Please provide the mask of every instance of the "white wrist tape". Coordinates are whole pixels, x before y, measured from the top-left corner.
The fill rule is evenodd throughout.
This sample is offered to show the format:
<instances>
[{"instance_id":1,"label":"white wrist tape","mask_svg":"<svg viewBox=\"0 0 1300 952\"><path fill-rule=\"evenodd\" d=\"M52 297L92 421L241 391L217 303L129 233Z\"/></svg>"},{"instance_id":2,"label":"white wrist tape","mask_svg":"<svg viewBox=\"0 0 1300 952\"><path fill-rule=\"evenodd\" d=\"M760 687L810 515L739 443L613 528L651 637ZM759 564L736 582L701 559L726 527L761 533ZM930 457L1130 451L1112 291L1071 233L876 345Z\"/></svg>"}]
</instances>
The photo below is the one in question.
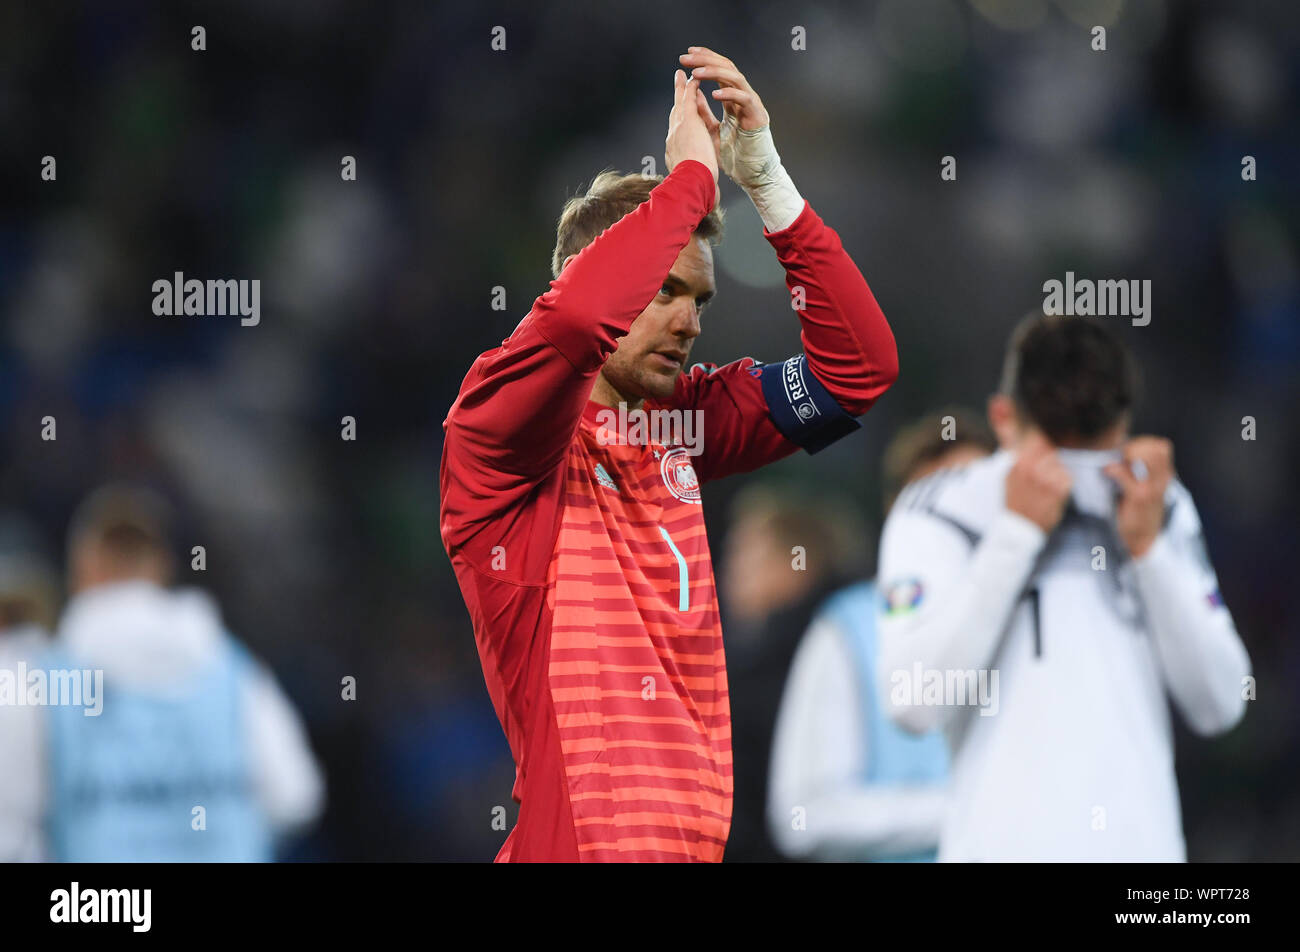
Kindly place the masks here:
<instances>
[{"instance_id":1,"label":"white wrist tape","mask_svg":"<svg viewBox=\"0 0 1300 952\"><path fill-rule=\"evenodd\" d=\"M725 115L720 132L720 169L748 193L769 232L780 231L790 226L803 210L804 201L782 164L771 134L770 124L756 130L742 130L733 116Z\"/></svg>"}]
</instances>

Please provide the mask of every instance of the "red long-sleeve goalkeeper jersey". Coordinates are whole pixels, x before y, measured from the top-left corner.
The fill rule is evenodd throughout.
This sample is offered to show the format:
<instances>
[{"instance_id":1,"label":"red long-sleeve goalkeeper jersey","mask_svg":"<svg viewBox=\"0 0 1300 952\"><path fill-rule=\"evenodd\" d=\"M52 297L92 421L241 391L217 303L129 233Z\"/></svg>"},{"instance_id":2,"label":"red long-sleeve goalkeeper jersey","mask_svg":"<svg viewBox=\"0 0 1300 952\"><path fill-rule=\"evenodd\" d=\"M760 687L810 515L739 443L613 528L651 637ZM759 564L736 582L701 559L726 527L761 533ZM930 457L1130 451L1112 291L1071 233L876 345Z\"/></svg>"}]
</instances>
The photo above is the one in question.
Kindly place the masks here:
<instances>
[{"instance_id":1,"label":"red long-sleeve goalkeeper jersey","mask_svg":"<svg viewBox=\"0 0 1300 952\"><path fill-rule=\"evenodd\" d=\"M765 235L778 254L793 295L801 287L803 354L766 366L747 359L721 367L696 366L680 376L671 402L644 409L702 410L702 452L690 456L686 447L621 440L588 397L602 364L655 294L714 199L713 176L702 163L685 160L633 211L603 232L568 265L505 342L476 359L446 420L441 473L441 533L470 613L487 687L514 756L519 817L497 861L721 860L731 819L732 777L728 691L716 591L700 502L700 484L784 457L802 446L813 452L847 432L898 374L893 335L861 274L830 229L807 204L791 227Z\"/></svg>"}]
</instances>

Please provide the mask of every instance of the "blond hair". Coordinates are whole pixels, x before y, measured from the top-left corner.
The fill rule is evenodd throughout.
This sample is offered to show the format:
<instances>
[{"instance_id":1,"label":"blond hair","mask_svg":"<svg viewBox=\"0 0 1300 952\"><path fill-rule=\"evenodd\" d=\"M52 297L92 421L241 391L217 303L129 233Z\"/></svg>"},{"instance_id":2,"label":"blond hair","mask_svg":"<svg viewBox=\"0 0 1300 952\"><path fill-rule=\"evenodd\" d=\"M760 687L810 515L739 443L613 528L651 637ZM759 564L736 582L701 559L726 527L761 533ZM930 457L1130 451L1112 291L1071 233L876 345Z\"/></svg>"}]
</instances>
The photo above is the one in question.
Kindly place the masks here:
<instances>
[{"instance_id":1,"label":"blond hair","mask_svg":"<svg viewBox=\"0 0 1300 952\"><path fill-rule=\"evenodd\" d=\"M568 199L560 215L557 227L557 241L552 257L552 274L558 278L566 257L580 252L603 231L648 199L651 191L664 179L664 175L624 174L607 168L593 179L585 194ZM694 238L702 238L715 245L721 240L724 229L724 215L721 207L715 207L701 220L694 233Z\"/></svg>"}]
</instances>

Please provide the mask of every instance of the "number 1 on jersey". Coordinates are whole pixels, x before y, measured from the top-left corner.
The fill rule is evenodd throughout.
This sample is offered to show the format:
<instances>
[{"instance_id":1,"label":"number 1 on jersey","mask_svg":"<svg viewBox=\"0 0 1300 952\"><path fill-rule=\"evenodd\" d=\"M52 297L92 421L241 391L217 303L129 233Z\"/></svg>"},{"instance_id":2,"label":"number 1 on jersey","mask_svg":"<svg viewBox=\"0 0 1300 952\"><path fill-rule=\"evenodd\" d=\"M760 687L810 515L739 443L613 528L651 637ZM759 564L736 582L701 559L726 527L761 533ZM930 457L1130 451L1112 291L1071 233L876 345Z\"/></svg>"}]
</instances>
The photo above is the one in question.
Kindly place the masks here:
<instances>
[{"instance_id":1,"label":"number 1 on jersey","mask_svg":"<svg viewBox=\"0 0 1300 952\"><path fill-rule=\"evenodd\" d=\"M685 559L674 543L666 529L660 526L659 531L678 562L679 572L679 611L684 612L689 610L689 599L690 601L688 567Z\"/></svg>"},{"instance_id":2,"label":"number 1 on jersey","mask_svg":"<svg viewBox=\"0 0 1300 952\"><path fill-rule=\"evenodd\" d=\"M1025 596L1029 604L1033 626L1034 642L1034 655L1037 659L1042 657L1042 631L1040 593L1036 586L1028 591Z\"/></svg>"}]
</instances>

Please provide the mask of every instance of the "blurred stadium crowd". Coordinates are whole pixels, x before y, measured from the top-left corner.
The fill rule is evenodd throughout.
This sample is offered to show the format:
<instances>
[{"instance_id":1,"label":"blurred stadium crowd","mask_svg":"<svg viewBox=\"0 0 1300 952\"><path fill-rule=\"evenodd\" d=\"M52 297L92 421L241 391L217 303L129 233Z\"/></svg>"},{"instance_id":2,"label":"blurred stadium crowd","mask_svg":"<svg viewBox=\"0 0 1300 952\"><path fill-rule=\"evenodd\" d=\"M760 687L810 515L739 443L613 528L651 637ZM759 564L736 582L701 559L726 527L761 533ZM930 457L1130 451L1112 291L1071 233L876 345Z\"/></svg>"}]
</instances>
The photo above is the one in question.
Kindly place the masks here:
<instances>
[{"instance_id":1,"label":"blurred stadium crowd","mask_svg":"<svg viewBox=\"0 0 1300 952\"><path fill-rule=\"evenodd\" d=\"M1293 860L1300 856L1300 623L1292 585L1300 570L1296 476L1300 471L1300 237L1299 8L1282 0L1222 3L1145 0L891 0L851 4L545 4L235 3L216 8L148 3L6 5L0 13L0 130L0 507L59 565L71 512L92 488L125 478L157 488L177 506L177 548L207 547L207 571L179 579L214 593L230 629L270 666L302 715L328 782L324 819L283 854L297 860L488 860L506 835L490 823L495 805L514 815L512 761L483 684L469 620L437 533L440 424L473 357L504 339L545 286L560 205L600 169L660 164L675 56L687 43L706 43L735 60L764 98L786 168L860 265L898 337L902 377L852 439L705 493L728 639L779 626L774 613L729 621L725 538L754 483L838 494L864 527L836 577L866 576L881 518L881 454L892 434L922 413L953 402L979 407L993 388L1008 330L1042 300L1042 282L1065 273L1152 280L1154 303L1150 326L1112 325L1135 350L1146 380L1135 429L1171 437L1181 478L1195 493L1225 597L1253 659L1260 692L1241 728L1178 759L1190 859ZM747 198L724 183L729 233L717 252L719 293L696 348L697 360L780 359L799 350L781 274ZM174 274L262 280L262 319L154 316L151 283ZM758 852L757 833L737 824L734 858ZM1107 51L1089 49L1092 25L1107 25ZM943 155L957 157L957 181L940 181ZM807 51L791 50L792 25L807 27ZM1256 157L1258 181L1242 181L1242 156ZM57 179L41 181L42 156L57 158ZM743 649L736 649L733 690L743 691ZM193 25L206 27L207 50L191 50ZM506 26L506 51L489 47L494 25ZM356 182L339 177L346 155L357 158ZM1257 419L1257 440L1242 441L1242 417ZM42 418L56 418L57 440L42 440ZM340 438L345 415L356 417L356 440ZM356 678L356 700L340 697L347 676Z\"/></svg>"}]
</instances>

